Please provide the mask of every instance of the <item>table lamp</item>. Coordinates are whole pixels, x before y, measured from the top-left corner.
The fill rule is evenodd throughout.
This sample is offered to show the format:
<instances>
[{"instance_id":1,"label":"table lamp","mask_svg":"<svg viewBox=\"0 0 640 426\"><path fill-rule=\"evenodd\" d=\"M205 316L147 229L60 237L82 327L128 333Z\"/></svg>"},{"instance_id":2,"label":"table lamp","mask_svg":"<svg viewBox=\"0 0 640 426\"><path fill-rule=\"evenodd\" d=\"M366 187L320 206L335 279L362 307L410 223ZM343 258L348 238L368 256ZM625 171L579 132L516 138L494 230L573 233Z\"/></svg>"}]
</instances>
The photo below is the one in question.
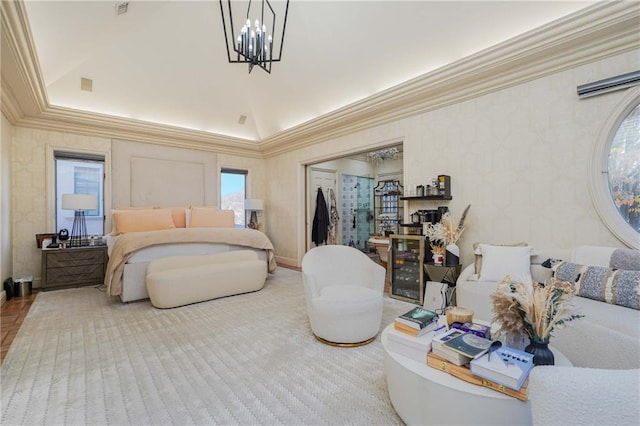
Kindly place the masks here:
<instances>
[{"instance_id":1,"label":"table lamp","mask_svg":"<svg viewBox=\"0 0 640 426\"><path fill-rule=\"evenodd\" d=\"M248 227L252 229L258 229L257 212L263 210L263 200L259 199L245 199L244 204L245 211L250 211L250 219Z\"/></svg>"},{"instance_id":2,"label":"table lamp","mask_svg":"<svg viewBox=\"0 0 640 426\"><path fill-rule=\"evenodd\" d=\"M95 210L97 207L97 199L96 195L82 194L62 194L62 209L67 210L74 210L74 219L73 226L69 242L69 247L80 247L88 244L87 241L87 231L85 219L85 211L90 210Z\"/></svg>"}]
</instances>

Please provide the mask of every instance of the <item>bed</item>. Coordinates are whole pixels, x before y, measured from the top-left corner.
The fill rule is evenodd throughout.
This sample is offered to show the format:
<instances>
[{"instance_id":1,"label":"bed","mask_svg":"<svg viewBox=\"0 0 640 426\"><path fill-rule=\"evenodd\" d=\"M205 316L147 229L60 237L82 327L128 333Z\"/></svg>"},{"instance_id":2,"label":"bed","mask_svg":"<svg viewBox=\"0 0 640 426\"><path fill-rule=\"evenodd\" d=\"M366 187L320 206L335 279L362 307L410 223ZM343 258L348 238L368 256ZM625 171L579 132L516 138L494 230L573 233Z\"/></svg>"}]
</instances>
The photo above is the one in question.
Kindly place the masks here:
<instances>
[{"instance_id":1,"label":"bed","mask_svg":"<svg viewBox=\"0 0 640 426\"><path fill-rule=\"evenodd\" d=\"M194 221L185 227L177 227L173 225L161 224L153 218L163 214L156 211L151 213L138 210L124 214L113 223L118 222L119 229L104 237L108 248L109 260L105 276L106 292L108 296L119 297L122 302L129 302L148 298L146 283L146 273L149 262L155 259L174 256L188 256L212 254L238 250L252 250L257 252L260 258L267 262L269 273L275 272L276 266L273 245L265 234L257 230L240 228L214 226L213 222L209 223L200 221L198 223ZM135 216L144 219L143 223L139 221L133 226L126 221ZM220 225L217 218L214 225ZM147 228L162 228L149 230Z\"/></svg>"}]
</instances>

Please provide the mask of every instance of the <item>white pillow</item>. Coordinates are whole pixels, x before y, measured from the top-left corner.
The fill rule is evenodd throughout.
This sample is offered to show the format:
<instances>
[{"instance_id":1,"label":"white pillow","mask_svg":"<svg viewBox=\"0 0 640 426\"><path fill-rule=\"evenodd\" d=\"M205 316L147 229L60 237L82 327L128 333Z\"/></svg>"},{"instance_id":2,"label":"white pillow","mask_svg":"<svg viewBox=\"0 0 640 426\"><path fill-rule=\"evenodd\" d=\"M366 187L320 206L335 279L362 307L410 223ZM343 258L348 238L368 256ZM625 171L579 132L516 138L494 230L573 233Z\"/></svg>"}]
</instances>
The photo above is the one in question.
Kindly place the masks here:
<instances>
[{"instance_id":1,"label":"white pillow","mask_svg":"<svg viewBox=\"0 0 640 426\"><path fill-rule=\"evenodd\" d=\"M483 244L479 244L480 250L483 257L482 262L482 267L479 281L490 282L496 282L502 280L506 275L510 275L512 282L531 281L531 263L532 247L514 247L494 246Z\"/></svg>"}]
</instances>

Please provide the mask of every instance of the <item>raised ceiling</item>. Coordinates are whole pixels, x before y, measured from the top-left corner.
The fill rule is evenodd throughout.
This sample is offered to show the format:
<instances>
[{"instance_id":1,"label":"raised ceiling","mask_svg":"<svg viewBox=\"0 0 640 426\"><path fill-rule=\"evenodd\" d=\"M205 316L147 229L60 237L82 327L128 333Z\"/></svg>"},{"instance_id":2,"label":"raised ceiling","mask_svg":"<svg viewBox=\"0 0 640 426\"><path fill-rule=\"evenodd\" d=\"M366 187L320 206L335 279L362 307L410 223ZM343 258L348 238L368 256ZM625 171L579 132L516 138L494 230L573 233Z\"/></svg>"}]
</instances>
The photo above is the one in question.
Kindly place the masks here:
<instances>
[{"instance_id":1,"label":"raised ceiling","mask_svg":"<svg viewBox=\"0 0 640 426\"><path fill-rule=\"evenodd\" d=\"M116 1L25 1L28 22L48 103L54 106L194 130L208 134L228 136L246 143L258 143L323 115L368 98L406 81L430 72L589 6L596 2L583 1L291 1L282 61L274 64L270 75L257 68L249 75L246 66L227 63L219 1L133 1L124 15L116 15ZM81 78L92 79L92 93L81 90ZM234 7L246 8L245 2L234 2ZM242 115L247 117L244 125L237 122ZM277 10L283 2L272 1Z\"/></svg>"}]
</instances>

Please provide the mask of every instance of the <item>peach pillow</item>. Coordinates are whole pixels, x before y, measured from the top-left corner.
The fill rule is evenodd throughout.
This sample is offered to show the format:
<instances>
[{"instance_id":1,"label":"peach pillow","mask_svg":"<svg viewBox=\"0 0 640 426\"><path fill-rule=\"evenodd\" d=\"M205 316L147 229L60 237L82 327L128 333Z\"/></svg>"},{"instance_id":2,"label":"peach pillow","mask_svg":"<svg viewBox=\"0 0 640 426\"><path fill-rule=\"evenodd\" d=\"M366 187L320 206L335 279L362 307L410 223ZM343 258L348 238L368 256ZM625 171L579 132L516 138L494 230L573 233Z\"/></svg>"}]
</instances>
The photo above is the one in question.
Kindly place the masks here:
<instances>
[{"instance_id":1,"label":"peach pillow","mask_svg":"<svg viewBox=\"0 0 640 426\"><path fill-rule=\"evenodd\" d=\"M171 210L173 221L176 228L186 228L186 210L188 210L184 207L160 207Z\"/></svg>"},{"instance_id":2,"label":"peach pillow","mask_svg":"<svg viewBox=\"0 0 640 426\"><path fill-rule=\"evenodd\" d=\"M198 207L192 207L190 213L189 228L206 227L234 227L234 210L221 210L216 208Z\"/></svg>"},{"instance_id":3,"label":"peach pillow","mask_svg":"<svg viewBox=\"0 0 640 426\"><path fill-rule=\"evenodd\" d=\"M156 206L142 206L138 207L126 206L117 206L112 212L113 214L113 211L126 210L149 210L159 208ZM109 235L114 235L112 236L118 235L117 229L116 226L115 219L112 219L112 229Z\"/></svg>"},{"instance_id":4,"label":"peach pillow","mask_svg":"<svg viewBox=\"0 0 640 426\"><path fill-rule=\"evenodd\" d=\"M137 232L158 230L175 228L175 227L170 209L136 209L134 210L113 210L112 213L115 228L118 235L128 232Z\"/></svg>"}]
</instances>

